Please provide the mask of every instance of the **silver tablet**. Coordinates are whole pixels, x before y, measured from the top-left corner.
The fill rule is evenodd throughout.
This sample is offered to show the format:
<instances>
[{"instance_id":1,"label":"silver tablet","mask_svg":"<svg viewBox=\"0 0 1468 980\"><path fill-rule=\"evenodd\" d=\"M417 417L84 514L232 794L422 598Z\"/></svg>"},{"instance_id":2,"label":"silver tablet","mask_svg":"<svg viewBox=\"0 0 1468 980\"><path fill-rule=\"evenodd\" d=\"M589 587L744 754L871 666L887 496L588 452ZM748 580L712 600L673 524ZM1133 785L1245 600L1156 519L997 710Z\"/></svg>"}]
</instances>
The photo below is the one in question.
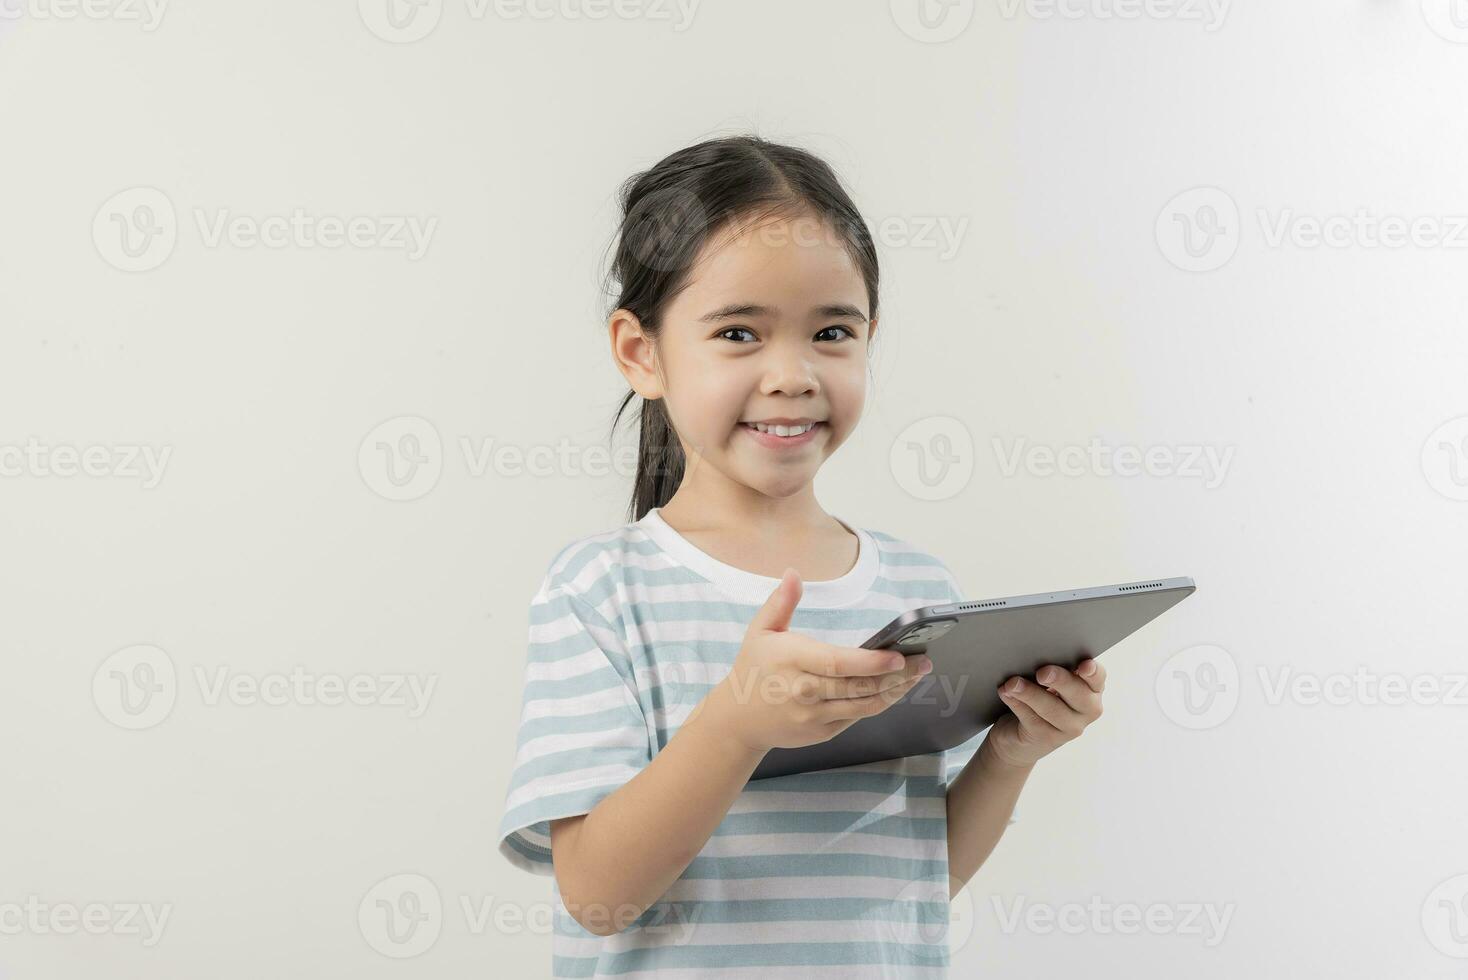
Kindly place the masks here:
<instances>
[{"instance_id":1,"label":"silver tablet","mask_svg":"<svg viewBox=\"0 0 1468 980\"><path fill-rule=\"evenodd\" d=\"M1196 591L1192 578L1183 577L925 607L903 613L862 645L864 649L893 648L910 655L927 652L934 668L899 701L877 715L860 720L825 742L797 748L775 748L767 752L751 778L758 779L931 753L956 747L996 722L1008 709L996 694L999 685L1014 674L1031 678L1040 667L1052 663L1072 669L1085 659L1099 655Z\"/></svg>"}]
</instances>

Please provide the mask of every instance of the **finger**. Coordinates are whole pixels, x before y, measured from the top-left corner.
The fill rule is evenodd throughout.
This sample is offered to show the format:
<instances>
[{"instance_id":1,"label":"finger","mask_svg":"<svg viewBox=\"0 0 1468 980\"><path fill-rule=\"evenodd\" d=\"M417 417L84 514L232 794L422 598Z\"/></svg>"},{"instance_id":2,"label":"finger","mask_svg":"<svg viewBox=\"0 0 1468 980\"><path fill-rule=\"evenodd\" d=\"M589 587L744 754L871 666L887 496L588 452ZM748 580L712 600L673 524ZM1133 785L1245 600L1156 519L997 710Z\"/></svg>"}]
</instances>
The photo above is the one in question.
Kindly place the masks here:
<instances>
[{"instance_id":1,"label":"finger","mask_svg":"<svg viewBox=\"0 0 1468 980\"><path fill-rule=\"evenodd\" d=\"M907 660L900 651L889 649L870 649L846 647L811 640L804 644L794 659L796 666L810 673L833 677L864 676L878 675L901 669Z\"/></svg>"},{"instance_id":2,"label":"finger","mask_svg":"<svg viewBox=\"0 0 1468 980\"><path fill-rule=\"evenodd\" d=\"M1056 695L1051 694L1035 683L1026 681L1022 678L1017 678L1003 685L1004 693L1011 693L1014 699L1022 702L1032 708L1038 715L1060 731L1077 735L1084 727L1085 719ZM1016 691L1011 689L1016 680L1020 685Z\"/></svg>"},{"instance_id":3,"label":"finger","mask_svg":"<svg viewBox=\"0 0 1468 980\"><path fill-rule=\"evenodd\" d=\"M913 677L889 689L873 695L858 698L834 699L824 702L820 709L822 720L827 722L844 719L859 719L881 713L908 693L921 678Z\"/></svg>"},{"instance_id":4,"label":"finger","mask_svg":"<svg viewBox=\"0 0 1468 980\"><path fill-rule=\"evenodd\" d=\"M801 671L796 672L790 679L789 690L792 700L802 704L811 705L830 700L852 699L874 695L903 683L911 676L917 676L916 668L892 671L878 675L838 678Z\"/></svg>"},{"instance_id":5,"label":"finger","mask_svg":"<svg viewBox=\"0 0 1468 980\"><path fill-rule=\"evenodd\" d=\"M833 678L816 675L810 675L818 680L823 697L830 699L863 697L889 689L913 677L919 677L931 670L931 660L926 654L907 657L903 668L878 675L847 678Z\"/></svg>"},{"instance_id":6,"label":"finger","mask_svg":"<svg viewBox=\"0 0 1468 980\"><path fill-rule=\"evenodd\" d=\"M840 719L825 723L824 730L827 738L833 737L852 725L859 719Z\"/></svg>"},{"instance_id":7,"label":"finger","mask_svg":"<svg viewBox=\"0 0 1468 980\"><path fill-rule=\"evenodd\" d=\"M846 718L828 722L823 729L824 737L828 740L836 736L862 719L858 718Z\"/></svg>"},{"instance_id":8,"label":"finger","mask_svg":"<svg viewBox=\"0 0 1468 980\"><path fill-rule=\"evenodd\" d=\"M1006 693L1001 692L1001 698L1006 705L1018 718L1022 726L1032 731L1051 734L1055 734L1059 731L1025 703Z\"/></svg>"},{"instance_id":9,"label":"finger","mask_svg":"<svg viewBox=\"0 0 1468 980\"><path fill-rule=\"evenodd\" d=\"M1056 665L1047 665L1037 672L1036 680L1059 695L1071 709L1084 714L1099 714L1100 695L1074 673Z\"/></svg>"},{"instance_id":10,"label":"finger","mask_svg":"<svg viewBox=\"0 0 1468 980\"><path fill-rule=\"evenodd\" d=\"M791 569L787 568L772 592L763 604L756 612L748 628L750 631L757 630L788 631L793 614L803 593L803 585L798 573Z\"/></svg>"},{"instance_id":11,"label":"finger","mask_svg":"<svg viewBox=\"0 0 1468 980\"><path fill-rule=\"evenodd\" d=\"M1076 670L1077 675L1090 686L1092 690L1099 694L1105 689L1106 669L1094 658L1088 658L1080 663Z\"/></svg>"}]
</instances>

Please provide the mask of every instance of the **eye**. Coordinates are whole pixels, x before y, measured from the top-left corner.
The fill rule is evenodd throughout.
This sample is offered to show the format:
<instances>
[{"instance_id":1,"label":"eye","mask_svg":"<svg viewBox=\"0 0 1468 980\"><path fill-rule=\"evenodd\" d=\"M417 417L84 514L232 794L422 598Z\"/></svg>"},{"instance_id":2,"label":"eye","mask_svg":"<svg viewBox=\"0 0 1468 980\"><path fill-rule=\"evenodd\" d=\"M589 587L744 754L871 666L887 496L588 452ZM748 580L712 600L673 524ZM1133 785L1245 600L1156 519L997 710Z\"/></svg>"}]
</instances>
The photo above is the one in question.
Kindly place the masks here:
<instances>
[{"instance_id":1,"label":"eye","mask_svg":"<svg viewBox=\"0 0 1468 980\"><path fill-rule=\"evenodd\" d=\"M742 341L728 335L737 333L748 334L753 339L752 331L744 327L729 327L719 332L715 336L730 340L736 343L744 343L748 341ZM817 340L831 331L841 331L846 336L856 340L857 334L845 325L833 325L822 329L816 334ZM844 339L840 335L828 339L839 340Z\"/></svg>"}]
</instances>

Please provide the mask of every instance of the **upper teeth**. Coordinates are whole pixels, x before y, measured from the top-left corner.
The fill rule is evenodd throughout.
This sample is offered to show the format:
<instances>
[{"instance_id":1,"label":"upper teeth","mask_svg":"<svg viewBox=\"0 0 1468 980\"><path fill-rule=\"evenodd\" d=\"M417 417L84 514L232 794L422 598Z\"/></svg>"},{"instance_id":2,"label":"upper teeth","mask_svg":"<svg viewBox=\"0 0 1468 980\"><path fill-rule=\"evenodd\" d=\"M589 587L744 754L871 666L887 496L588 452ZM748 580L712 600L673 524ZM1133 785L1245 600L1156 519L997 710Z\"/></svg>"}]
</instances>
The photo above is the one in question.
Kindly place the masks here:
<instances>
[{"instance_id":1,"label":"upper teeth","mask_svg":"<svg viewBox=\"0 0 1468 980\"><path fill-rule=\"evenodd\" d=\"M750 422L751 426L759 431L772 433L784 437L800 435L812 428L815 423L791 426L787 425L769 425L759 422Z\"/></svg>"}]
</instances>

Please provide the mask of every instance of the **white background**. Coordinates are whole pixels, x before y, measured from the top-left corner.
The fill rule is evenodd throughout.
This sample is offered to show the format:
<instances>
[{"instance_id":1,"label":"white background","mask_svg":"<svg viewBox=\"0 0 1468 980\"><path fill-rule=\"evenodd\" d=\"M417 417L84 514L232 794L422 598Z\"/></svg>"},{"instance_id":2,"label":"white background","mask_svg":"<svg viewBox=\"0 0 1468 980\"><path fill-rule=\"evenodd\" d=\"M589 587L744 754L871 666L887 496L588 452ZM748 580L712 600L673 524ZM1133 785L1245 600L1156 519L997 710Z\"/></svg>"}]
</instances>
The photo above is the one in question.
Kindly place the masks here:
<instances>
[{"instance_id":1,"label":"white background","mask_svg":"<svg viewBox=\"0 0 1468 980\"><path fill-rule=\"evenodd\" d=\"M1171 575L1194 576L1198 594L1110 654L1106 716L1036 769L1009 833L954 908L955 976L1462 977L1468 938L1463 752L1468 705L1442 703L1464 670L1468 456L1468 281L1467 182L1468 12L1431 0L1313 0L1204 6L993 1L933 7L928 30L908 4L707 0L685 15L650 1L619 17L543 5L544 18L445 0L395 34L378 3L200 3L84 11L35 0L4 0L0 37L0 508L0 754L0 977L145 978L548 976L550 881L512 869L494 850L518 715L528 601L550 557L568 541L624 522L629 478L471 466L483 446L603 448L623 385L608 356L599 279L621 179L694 140L745 130L811 148L833 163L883 242L882 317L867 415L817 481L827 510L939 553L974 598ZM435 221L427 249L209 243L220 215L249 224L299 208L309 220ZM1229 454L1221 482L1186 473L1066 475L1002 461L1021 438L1025 447L1131 447ZM216 680L288 674L381 684L410 673L435 684L426 706L212 698ZM443 903L408 962L371 925L378 883L404 873ZM30 897L49 906L170 909L159 941L119 928L67 935L18 919ZM172 683L172 706L133 731L113 685L141 644ZM1125 936L1088 910L1065 932L1038 919L1004 927L1014 906L1060 909L1160 905L1175 925ZM426 475L398 501L374 447L419 432ZM928 501L905 458L914 440L972 472ZM1421 219L1456 243L1369 247L1371 221ZM162 196L153 246L127 260L116 223ZM102 475L64 475L18 454L27 448L94 450ZM1357 669L1440 686L1438 695L1386 705ZM1189 713L1183 687L1223 665L1212 716ZM1339 705L1274 690L1300 675L1343 684ZM1341 245L1309 244L1309 222L1360 213ZM1193 904L1231 916L1222 937L1176 927ZM126 449L170 454L156 482ZM962 229L956 251L921 228Z\"/></svg>"}]
</instances>

